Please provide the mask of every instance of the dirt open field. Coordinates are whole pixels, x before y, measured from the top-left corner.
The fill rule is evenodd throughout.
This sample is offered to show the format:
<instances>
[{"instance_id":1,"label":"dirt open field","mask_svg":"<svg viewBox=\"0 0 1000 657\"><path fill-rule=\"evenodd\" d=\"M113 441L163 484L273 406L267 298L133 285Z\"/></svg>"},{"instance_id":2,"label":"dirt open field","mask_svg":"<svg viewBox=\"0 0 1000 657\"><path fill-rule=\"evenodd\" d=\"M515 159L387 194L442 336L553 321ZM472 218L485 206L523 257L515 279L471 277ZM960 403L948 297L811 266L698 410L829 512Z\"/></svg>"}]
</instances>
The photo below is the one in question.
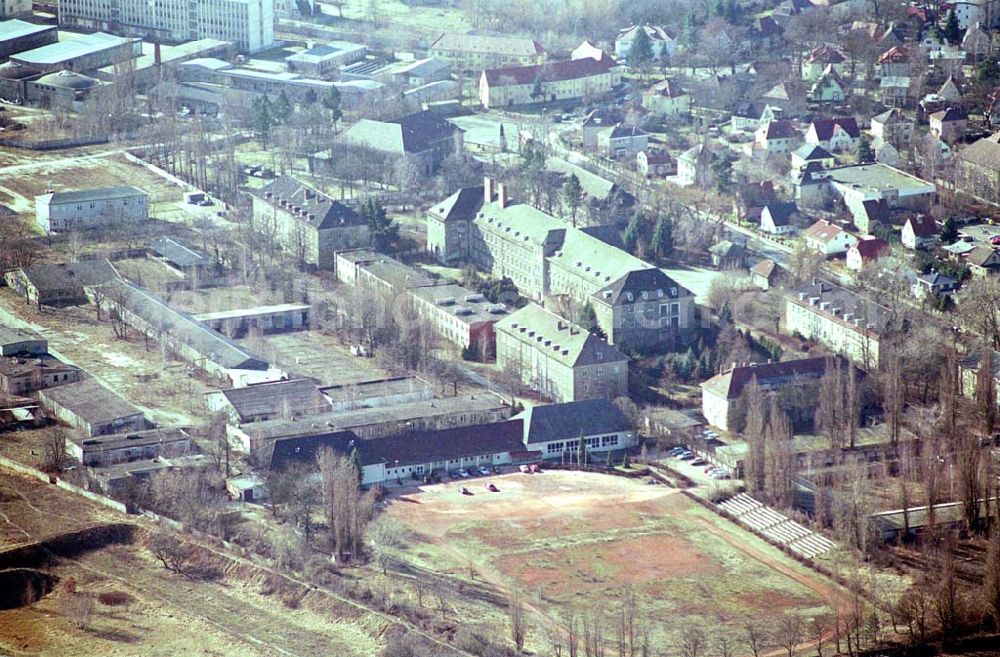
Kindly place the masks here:
<instances>
[{"instance_id":1,"label":"dirt open field","mask_svg":"<svg viewBox=\"0 0 1000 657\"><path fill-rule=\"evenodd\" d=\"M41 600L14 608L0 608L0 654L20 657L28 655L97 655L113 657L157 655L224 655L228 657L342 655L346 657L364 657L377 654L391 620L304 586L295 596L299 603L293 609L282 602L284 585L271 583L267 572L241 559L220 557L213 562L218 574L210 581L182 576L166 571L149 550L143 533L131 543L111 543L32 567L27 571L58 580ZM0 469L0 560L4 551L30 541L53 539L58 534L128 519L55 487ZM112 592L128 595L129 604L111 607L96 601L89 616L82 620L75 601ZM74 579L76 594L67 589L67 580Z\"/></svg>"},{"instance_id":2,"label":"dirt open field","mask_svg":"<svg viewBox=\"0 0 1000 657\"><path fill-rule=\"evenodd\" d=\"M134 335L128 340L116 339L110 322L97 320L93 306L82 306L40 311L32 305L28 305L7 287L0 290L0 322L8 325L29 328L38 332L49 341L50 353L82 368L143 409L154 422L178 425L196 424L209 415L204 399L204 393L217 388L219 384L189 374L186 364L166 357L155 342L147 346L144 340Z\"/></svg>"},{"instance_id":3,"label":"dirt open field","mask_svg":"<svg viewBox=\"0 0 1000 657\"><path fill-rule=\"evenodd\" d=\"M843 592L830 582L783 555L780 551L684 497L676 488L596 474L551 471L537 475L509 474L489 479L501 489L499 493L487 492L484 479L433 485L391 503L387 513L401 521L417 539L399 553L415 567L460 576L474 568L477 578L505 590L518 588L542 624L560 622L570 609L585 612L595 606L612 612L628 585L638 594L644 616L655 620L654 635L671 642L686 623L705 627L707 631L724 622L736 630L746 620L773 621L775 613L795 612L809 619L843 602ZM466 497L458 489L467 485L474 494Z\"/></svg>"}]
</instances>

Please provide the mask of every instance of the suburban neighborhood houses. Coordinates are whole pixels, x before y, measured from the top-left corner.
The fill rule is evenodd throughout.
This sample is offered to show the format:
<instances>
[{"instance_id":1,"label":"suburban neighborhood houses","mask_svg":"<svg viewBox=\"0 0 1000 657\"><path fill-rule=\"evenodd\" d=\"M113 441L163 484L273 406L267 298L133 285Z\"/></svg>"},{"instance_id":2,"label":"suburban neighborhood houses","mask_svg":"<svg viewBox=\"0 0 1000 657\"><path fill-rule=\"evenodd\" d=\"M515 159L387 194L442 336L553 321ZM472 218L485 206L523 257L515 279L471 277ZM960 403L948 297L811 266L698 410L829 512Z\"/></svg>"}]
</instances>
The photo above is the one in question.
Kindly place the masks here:
<instances>
[{"instance_id":1,"label":"suburban neighborhood houses","mask_svg":"<svg viewBox=\"0 0 1000 657\"><path fill-rule=\"evenodd\" d=\"M1000 8L996 1L779 0L543 2L336 0L0 1L0 654L179 654L497 657L925 656L994 654L1000 642Z\"/></svg>"}]
</instances>

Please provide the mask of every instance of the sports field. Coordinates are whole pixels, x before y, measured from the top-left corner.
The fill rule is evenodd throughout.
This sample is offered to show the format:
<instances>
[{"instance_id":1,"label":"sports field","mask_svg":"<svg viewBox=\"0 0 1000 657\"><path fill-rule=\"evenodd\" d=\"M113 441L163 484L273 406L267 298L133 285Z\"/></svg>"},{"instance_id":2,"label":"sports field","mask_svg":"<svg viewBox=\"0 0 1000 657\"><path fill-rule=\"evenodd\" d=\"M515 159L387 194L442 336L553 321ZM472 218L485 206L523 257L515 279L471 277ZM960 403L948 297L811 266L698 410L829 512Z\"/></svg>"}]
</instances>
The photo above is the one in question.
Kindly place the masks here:
<instances>
[{"instance_id":1,"label":"sports field","mask_svg":"<svg viewBox=\"0 0 1000 657\"><path fill-rule=\"evenodd\" d=\"M387 510L410 530L415 538L399 555L416 567L461 576L474 568L475 578L505 590L518 589L540 625L560 625L572 610L579 616L597 607L612 614L627 589L635 591L643 617L651 619L654 637L671 643L687 625L701 626L710 635L723 622L737 633L748 620L768 627L782 613L798 613L806 622L844 603L843 592L826 579L795 562L776 549L682 495L679 490L638 480L587 473L550 471L535 475L515 474L434 485L396 499ZM491 481L500 491L494 494L484 488ZM469 496L459 493L464 484L474 493Z\"/></svg>"}]
</instances>

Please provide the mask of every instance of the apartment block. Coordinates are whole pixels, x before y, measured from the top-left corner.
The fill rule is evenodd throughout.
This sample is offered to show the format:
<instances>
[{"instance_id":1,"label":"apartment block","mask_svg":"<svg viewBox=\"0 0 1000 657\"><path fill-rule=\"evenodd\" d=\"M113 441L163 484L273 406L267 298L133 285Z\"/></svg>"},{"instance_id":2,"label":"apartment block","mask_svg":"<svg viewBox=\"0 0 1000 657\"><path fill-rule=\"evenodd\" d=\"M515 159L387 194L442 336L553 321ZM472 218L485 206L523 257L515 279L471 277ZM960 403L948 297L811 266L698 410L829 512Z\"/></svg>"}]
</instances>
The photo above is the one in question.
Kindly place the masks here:
<instances>
[{"instance_id":1,"label":"apartment block","mask_svg":"<svg viewBox=\"0 0 1000 657\"><path fill-rule=\"evenodd\" d=\"M152 3L148 0L59 0L58 15L60 26L91 30L101 30L119 34L169 42L182 42L206 38L218 39L235 43L241 50L252 53L267 49L274 44L275 0L158 0Z\"/></svg>"},{"instance_id":2,"label":"apartment block","mask_svg":"<svg viewBox=\"0 0 1000 657\"><path fill-rule=\"evenodd\" d=\"M455 33L444 33L429 48L429 56L447 61L462 70L475 71L506 65L529 65L544 62L547 54L544 48L536 41L524 38L474 35Z\"/></svg>"},{"instance_id":3,"label":"apartment block","mask_svg":"<svg viewBox=\"0 0 1000 657\"><path fill-rule=\"evenodd\" d=\"M560 402L602 397L613 399L628 393L628 358L599 337L535 304L530 304L496 323L497 364L500 369L519 377L522 382Z\"/></svg>"},{"instance_id":4,"label":"apartment block","mask_svg":"<svg viewBox=\"0 0 1000 657\"><path fill-rule=\"evenodd\" d=\"M889 309L859 294L822 279L814 279L810 284L787 291L785 298L785 325L787 332L820 342L830 349L847 357L856 362L866 371L879 365L879 342L891 329L892 314Z\"/></svg>"},{"instance_id":5,"label":"apartment block","mask_svg":"<svg viewBox=\"0 0 1000 657\"><path fill-rule=\"evenodd\" d=\"M504 184L486 178L483 186L462 190L429 211L427 216L429 249L445 262L467 260L496 277L510 277L523 295L540 304L551 298L568 298L581 307L589 305L595 310L598 323L614 345L627 344L638 349L666 342L683 334L694 325L694 295L658 269L615 246L527 204L511 202Z\"/></svg>"},{"instance_id":6,"label":"apartment block","mask_svg":"<svg viewBox=\"0 0 1000 657\"><path fill-rule=\"evenodd\" d=\"M149 206L148 194L134 187L122 186L67 192L50 193L35 197L36 223L45 233L52 233L75 229L83 230L103 228L124 223L139 223L148 220Z\"/></svg>"},{"instance_id":7,"label":"apartment block","mask_svg":"<svg viewBox=\"0 0 1000 657\"><path fill-rule=\"evenodd\" d=\"M479 85L480 102L487 109L539 103L555 102L560 100L592 98L609 93L621 83L621 71L614 60L603 55L599 57L590 57L509 68L488 68L482 72Z\"/></svg>"},{"instance_id":8,"label":"apartment block","mask_svg":"<svg viewBox=\"0 0 1000 657\"><path fill-rule=\"evenodd\" d=\"M304 264L314 265L319 269L335 270L336 251L360 248L370 245L370 236L368 224L355 210L287 176L283 176L252 192L253 212L256 221L271 222L276 238L285 250Z\"/></svg>"}]
</instances>

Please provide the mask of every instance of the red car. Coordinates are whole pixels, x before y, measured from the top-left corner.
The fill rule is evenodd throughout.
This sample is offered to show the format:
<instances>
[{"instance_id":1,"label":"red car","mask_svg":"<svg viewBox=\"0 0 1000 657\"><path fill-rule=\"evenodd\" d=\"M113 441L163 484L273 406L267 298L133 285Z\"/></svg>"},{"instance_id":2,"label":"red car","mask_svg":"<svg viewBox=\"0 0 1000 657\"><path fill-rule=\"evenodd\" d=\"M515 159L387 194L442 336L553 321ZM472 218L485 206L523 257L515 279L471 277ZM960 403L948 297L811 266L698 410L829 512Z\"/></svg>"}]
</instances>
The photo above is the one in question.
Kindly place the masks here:
<instances>
[{"instance_id":1,"label":"red car","mask_svg":"<svg viewBox=\"0 0 1000 657\"><path fill-rule=\"evenodd\" d=\"M1000 245L1000 235L997 235L992 237L989 239L991 245Z\"/></svg>"}]
</instances>

